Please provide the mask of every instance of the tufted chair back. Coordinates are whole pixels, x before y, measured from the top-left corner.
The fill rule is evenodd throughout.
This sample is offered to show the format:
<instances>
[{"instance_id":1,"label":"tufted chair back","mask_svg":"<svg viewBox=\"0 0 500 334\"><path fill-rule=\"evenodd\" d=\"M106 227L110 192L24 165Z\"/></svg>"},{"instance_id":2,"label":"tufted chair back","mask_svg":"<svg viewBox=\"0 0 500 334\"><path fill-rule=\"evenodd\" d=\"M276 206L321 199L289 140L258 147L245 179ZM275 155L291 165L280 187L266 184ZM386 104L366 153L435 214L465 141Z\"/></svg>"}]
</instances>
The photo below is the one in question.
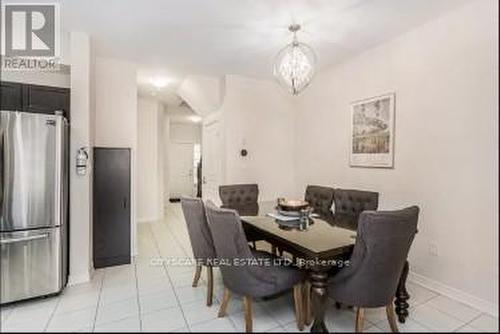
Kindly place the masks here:
<instances>
[{"instance_id":1,"label":"tufted chair back","mask_svg":"<svg viewBox=\"0 0 500 334\"><path fill-rule=\"evenodd\" d=\"M212 236L209 229L203 202L200 198L181 197L181 204L184 215L193 252L194 258L204 264L210 260L216 258Z\"/></svg>"},{"instance_id":2,"label":"tufted chair back","mask_svg":"<svg viewBox=\"0 0 500 334\"><path fill-rule=\"evenodd\" d=\"M308 185L306 189L305 196L305 200L313 207L315 212L322 213L326 213L330 211L334 198L334 189L329 187L320 186L314 185Z\"/></svg>"},{"instance_id":3,"label":"tufted chair back","mask_svg":"<svg viewBox=\"0 0 500 334\"><path fill-rule=\"evenodd\" d=\"M335 214L340 213L357 215L361 214L364 210L377 210L378 206L378 199L379 195L378 192L374 192L358 190L344 189L340 189L336 188L334 192Z\"/></svg>"},{"instance_id":4,"label":"tufted chair back","mask_svg":"<svg viewBox=\"0 0 500 334\"><path fill-rule=\"evenodd\" d=\"M258 199L259 191L257 184L236 184L232 185L223 185L219 187L219 193L223 206L228 207L237 207L242 205L246 205L252 203L257 203Z\"/></svg>"},{"instance_id":5,"label":"tufted chair back","mask_svg":"<svg viewBox=\"0 0 500 334\"><path fill-rule=\"evenodd\" d=\"M365 211L360 215L356 241L350 261L350 265L343 268L332 279L331 283L330 296L336 301L349 305L360 307L381 307L390 304L396 292L397 286L414 237L417 232L417 225L419 209L416 205L397 211Z\"/></svg>"}]
</instances>

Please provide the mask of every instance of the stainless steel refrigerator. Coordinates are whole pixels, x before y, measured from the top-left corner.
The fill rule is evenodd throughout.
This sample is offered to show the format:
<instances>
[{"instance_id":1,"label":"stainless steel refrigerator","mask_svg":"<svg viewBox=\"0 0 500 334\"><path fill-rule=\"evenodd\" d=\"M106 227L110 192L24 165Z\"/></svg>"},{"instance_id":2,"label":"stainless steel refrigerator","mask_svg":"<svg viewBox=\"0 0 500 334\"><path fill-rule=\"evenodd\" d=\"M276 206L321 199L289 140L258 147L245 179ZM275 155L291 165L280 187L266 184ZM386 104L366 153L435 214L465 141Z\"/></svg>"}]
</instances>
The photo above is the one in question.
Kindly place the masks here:
<instances>
[{"instance_id":1,"label":"stainless steel refrigerator","mask_svg":"<svg viewBox=\"0 0 500 334\"><path fill-rule=\"evenodd\" d=\"M59 293L64 287L67 280L67 244L68 226L67 222L68 192L68 122L63 116L7 111L1 111L0 148L0 208L1 212L0 231L1 259L0 267L1 283L1 291L0 300L2 304L35 297Z\"/></svg>"}]
</instances>

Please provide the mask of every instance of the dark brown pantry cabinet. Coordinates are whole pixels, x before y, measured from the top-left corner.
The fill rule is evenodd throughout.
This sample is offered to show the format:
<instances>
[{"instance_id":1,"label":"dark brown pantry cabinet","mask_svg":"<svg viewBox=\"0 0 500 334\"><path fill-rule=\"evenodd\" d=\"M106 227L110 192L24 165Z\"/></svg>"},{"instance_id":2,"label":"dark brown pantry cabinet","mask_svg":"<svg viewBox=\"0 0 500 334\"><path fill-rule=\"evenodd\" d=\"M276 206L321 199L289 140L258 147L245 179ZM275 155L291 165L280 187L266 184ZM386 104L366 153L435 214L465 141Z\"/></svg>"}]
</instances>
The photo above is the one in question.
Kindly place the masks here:
<instances>
[{"instance_id":1,"label":"dark brown pantry cabinet","mask_svg":"<svg viewBox=\"0 0 500 334\"><path fill-rule=\"evenodd\" d=\"M131 153L129 148L113 148L95 147L94 152L93 206L93 253L94 267L99 268L130 263L131 259L131 215L130 204L131 182Z\"/></svg>"}]
</instances>

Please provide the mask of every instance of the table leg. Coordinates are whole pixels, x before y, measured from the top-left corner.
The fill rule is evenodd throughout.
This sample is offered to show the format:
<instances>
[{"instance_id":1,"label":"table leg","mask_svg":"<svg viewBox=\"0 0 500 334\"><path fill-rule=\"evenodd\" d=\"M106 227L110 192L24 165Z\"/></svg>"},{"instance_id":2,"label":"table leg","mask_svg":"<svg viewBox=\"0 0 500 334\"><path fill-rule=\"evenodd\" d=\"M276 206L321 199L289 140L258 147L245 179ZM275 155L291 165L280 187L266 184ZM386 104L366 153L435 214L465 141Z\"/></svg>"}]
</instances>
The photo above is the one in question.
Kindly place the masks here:
<instances>
[{"instance_id":1,"label":"table leg","mask_svg":"<svg viewBox=\"0 0 500 334\"><path fill-rule=\"evenodd\" d=\"M399 323L404 323L409 314L408 310L409 306L408 302L407 302L410 297L407 291L406 286L406 282L408 274L409 269L409 265L408 261L406 261L399 281L396 293L396 298L394 302L395 306L395 311L398 317Z\"/></svg>"},{"instance_id":2,"label":"table leg","mask_svg":"<svg viewBox=\"0 0 500 334\"><path fill-rule=\"evenodd\" d=\"M328 288L328 275L327 268L313 268L310 274L310 279L312 287L312 301L314 322L309 332L315 333L317 332L328 333L328 330L325 324L324 319L324 315L326 307Z\"/></svg>"}]
</instances>

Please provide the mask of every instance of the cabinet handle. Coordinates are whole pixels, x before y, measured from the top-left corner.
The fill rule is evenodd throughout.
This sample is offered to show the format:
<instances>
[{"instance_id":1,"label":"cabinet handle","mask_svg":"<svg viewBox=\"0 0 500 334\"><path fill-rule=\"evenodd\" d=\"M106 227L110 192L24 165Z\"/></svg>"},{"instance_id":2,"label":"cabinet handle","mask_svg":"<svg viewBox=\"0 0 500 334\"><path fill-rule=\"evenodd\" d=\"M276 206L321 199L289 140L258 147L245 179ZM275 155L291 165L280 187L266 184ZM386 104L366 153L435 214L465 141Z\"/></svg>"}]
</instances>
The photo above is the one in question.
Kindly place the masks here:
<instances>
[{"instance_id":1,"label":"cabinet handle","mask_svg":"<svg viewBox=\"0 0 500 334\"><path fill-rule=\"evenodd\" d=\"M126 209L127 207L127 198L125 198L127 197L123 198L123 208Z\"/></svg>"}]
</instances>

